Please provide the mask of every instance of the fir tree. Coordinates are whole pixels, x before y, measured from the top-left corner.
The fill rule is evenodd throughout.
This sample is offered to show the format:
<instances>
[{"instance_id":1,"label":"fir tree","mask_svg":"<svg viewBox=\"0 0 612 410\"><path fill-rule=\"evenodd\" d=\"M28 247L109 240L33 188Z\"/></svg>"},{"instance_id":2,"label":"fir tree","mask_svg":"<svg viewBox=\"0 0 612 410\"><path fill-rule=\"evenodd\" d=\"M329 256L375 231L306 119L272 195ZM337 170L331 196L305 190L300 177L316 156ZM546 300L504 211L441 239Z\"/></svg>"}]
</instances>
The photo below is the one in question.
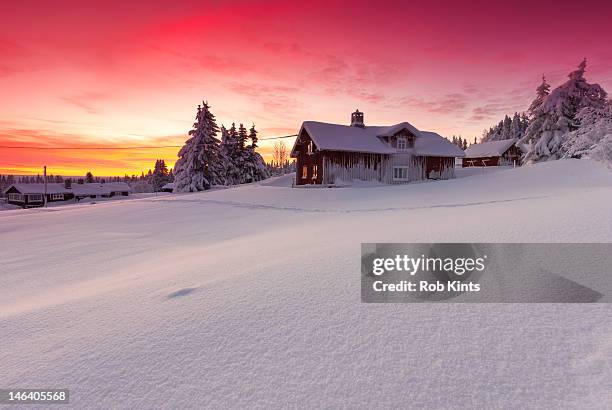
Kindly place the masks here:
<instances>
[{"instance_id":1,"label":"fir tree","mask_svg":"<svg viewBox=\"0 0 612 410\"><path fill-rule=\"evenodd\" d=\"M246 146L248 134L246 129L241 122L237 132L236 147L235 154L233 159L236 167L238 171L237 174L236 183L240 184L241 183L249 182L250 176L248 175L249 171L246 169L248 160L248 154L246 150Z\"/></svg>"},{"instance_id":2,"label":"fir tree","mask_svg":"<svg viewBox=\"0 0 612 410\"><path fill-rule=\"evenodd\" d=\"M223 162L224 168L223 166L224 183L227 185L232 185L240 183L241 172L239 168L239 162L238 135L235 124L233 122L232 125L228 131L223 125L222 130L222 140L223 142L222 146Z\"/></svg>"},{"instance_id":3,"label":"fir tree","mask_svg":"<svg viewBox=\"0 0 612 410\"><path fill-rule=\"evenodd\" d=\"M532 143L520 145L525 153L523 162L532 162L563 157L565 153L566 140L580 126L580 119L576 116L583 108L603 109L607 103L607 94L599 84L589 84L584 77L586 69L586 59L584 59L576 69L568 75L570 79L547 95L539 106L534 107L534 117L524 139Z\"/></svg>"},{"instance_id":4,"label":"fir tree","mask_svg":"<svg viewBox=\"0 0 612 410\"><path fill-rule=\"evenodd\" d=\"M259 146L257 145L258 141L257 132L255 128L255 125L253 124L249 131L249 138L251 141L251 145L250 145L253 150L254 150Z\"/></svg>"},{"instance_id":5,"label":"fir tree","mask_svg":"<svg viewBox=\"0 0 612 410\"><path fill-rule=\"evenodd\" d=\"M151 182L155 191L159 191L166 183L170 182L170 178L168 168L163 159L157 159L155 165L154 170L152 175Z\"/></svg>"},{"instance_id":6,"label":"fir tree","mask_svg":"<svg viewBox=\"0 0 612 410\"><path fill-rule=\"evenodd\" d=\"M204 102L202 106L198 106L195 122L193 128L189 133L190 137L178 153L179 158L175 166L175 192L192 192L210 189L212 185L219 184L222 180L223 169L220 141L215 137L219 130L214 115L210 112L208 103Z\"/></svg>"},{"instance_id":7,"label":"fir tree","mask_svg":"<svg viewBox=\"0 0 612 410\"><path fill-rule=\"evenodd\" d=\"M254 124L249 131L248 137L251 141L250 145L246 147L246 156L244 164L244 182L254 182L262 180L268 177L267 168L263 159L260 154L256 152L257 144L258 141L257 132Z\"/></svg>"}]
</instances>

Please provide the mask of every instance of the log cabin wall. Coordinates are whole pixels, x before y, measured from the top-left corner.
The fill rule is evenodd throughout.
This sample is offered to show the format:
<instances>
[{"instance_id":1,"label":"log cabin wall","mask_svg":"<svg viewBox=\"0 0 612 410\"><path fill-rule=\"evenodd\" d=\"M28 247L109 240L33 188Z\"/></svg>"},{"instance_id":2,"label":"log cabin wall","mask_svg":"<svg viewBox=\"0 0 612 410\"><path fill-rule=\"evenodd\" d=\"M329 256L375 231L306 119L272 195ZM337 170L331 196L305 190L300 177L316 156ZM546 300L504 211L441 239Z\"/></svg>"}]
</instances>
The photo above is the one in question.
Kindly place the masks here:
<instances>
[{"instance_id":1,"label":"log cabin wall","mask_svg":"<svg viewBox=\"0 0 612 410\"><path fill-rule=\"evenodd\" d=\"M297 153L296 158L296 185L317 184L321 184L323 180L323 155L314 142L310 137L307 132L303 131L300 135L297 143L295 149Z\"/></svg>"},{"instance_id":2,"label":"log cabin wall","mask_svg":"<svg viewBox=\"0 0 612 410\"><path fill-rule=\"evenodd\" d=\"M323 184L338 184L350 182L356 179L366 181L377 181L385 183L393 183L393 175L392 162L389 154L360 153L354 152L325 151L323 157Z\"/></svg>"},{"instance_id":3,"label":"log cabin wall","mask_svg":"<svg viewBox=\"0 0 612 410\"><path fill-rule=\"evenodd\" d=\"M520 150L517 146L513 145L503 154L500 160L500 165L520 165L521 154L522 154Z\"/></svg>"},{"instance_id":4,"label":"log cabin wall","mask_svg":"<svg viewBox=\"0 0 612 410\"><path fill-rule=\"evenodd\" d=\"M455 158L453 157L444 157L426 156L425 159L425 179L449 179L454 178Z\"/></svg>"}]
</instances>

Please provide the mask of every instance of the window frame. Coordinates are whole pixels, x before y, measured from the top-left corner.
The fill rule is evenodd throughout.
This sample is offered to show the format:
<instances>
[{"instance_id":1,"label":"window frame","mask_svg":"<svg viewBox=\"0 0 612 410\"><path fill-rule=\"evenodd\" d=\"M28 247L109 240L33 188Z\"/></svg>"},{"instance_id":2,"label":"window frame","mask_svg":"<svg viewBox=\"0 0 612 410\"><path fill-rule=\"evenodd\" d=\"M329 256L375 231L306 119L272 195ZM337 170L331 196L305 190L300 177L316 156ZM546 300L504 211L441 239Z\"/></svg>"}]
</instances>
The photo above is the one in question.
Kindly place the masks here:
<instances>
[{"instance_id":1,"label":"window frame","mask_svg":"<svg viewBox=\"0 0 612 410\"><path fill-rule=\"evenodd\" d=\"M312 179L315 180L318 178L318 165L313 165L312 168Z\"/></svg>"},{"instance_id":2,"label":"window frame","mask_svg":"<svg viewBox=\"0 0 612 410\"><path fill-rule=\"evenodd\" d=\"M43 194L27 194L27 197L28 203L35 202L43 202ZM38 198L40 199L35 199L32 197Z\"/></svg>"},{"instance_id":3,"label":"window frame","mask_svg":"<svg viewBox=\"0 0 612 410\"><path fill-rule=\"evenodd\" d=\"M8 192L7 197L9 201L20 202L24 202L24 195L20 193L9 193Z\"/></svg>"},{"instance_id":4,"label":"window frame","mask_svg":"<svg viewBox=\"0 0 612 410\"><path fill-rule=\"evenodd\" d=\"M408 171L409 167L407 166L394 166L393 169L393 181L409 181L409 175ZM399 170L403 171L401 172L399 177L396 176L396 171L398 171ZM405 176L400 175L405 173Z\"/></svg>"},{"instance_id":5,"label":"window frame","mask_svg":"<svg viewBox=\"0 0 612 410\"><path fill-rule=\"evenodd\" d=\"M64 194L62 193L53 193L55 194L51 194L51 200L64 200Z\"/></svg>"},{"instance_id":6,"label":"window frame","mask_svg":"<svg viewBox=\"0 0 612 410\"><path fill-rule=\"evenodd\" d=\"M308 171L308 167L307 165L303 165L302 170L302 179L307 179Z\"/></svg>"},{"instance_id":7,"label":"window frame","mask_svg":"<svg viewBox=\"0 0 612 410\"><path fill-rule=\"evenodd\" d=\"M396 146L398 151L404 151L408 149L408 143L407 138L403 136L399 136L396 140ZM402 141L403 145L404 146L400 147L400 141Z\"/></svg>"}]
</instances>

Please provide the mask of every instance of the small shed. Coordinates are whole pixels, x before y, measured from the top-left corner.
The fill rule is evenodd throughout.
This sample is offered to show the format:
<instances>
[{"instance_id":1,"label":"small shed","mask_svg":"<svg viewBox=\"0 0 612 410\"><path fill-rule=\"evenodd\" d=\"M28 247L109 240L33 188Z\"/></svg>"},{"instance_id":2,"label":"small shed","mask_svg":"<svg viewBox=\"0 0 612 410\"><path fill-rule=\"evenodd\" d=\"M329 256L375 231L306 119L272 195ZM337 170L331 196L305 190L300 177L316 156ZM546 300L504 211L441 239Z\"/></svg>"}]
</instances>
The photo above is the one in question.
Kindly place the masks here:
<instances>
[{"instance_id":1,"label":"small shed","mask_svg":"<svg viewBox=\"0 0 612 410\"><path fill-rule=\"evenodd\" d=\"M174 189L174 184L173 182L169 182L162 186L160 190L162 192L167 192L172 193Z\"/></svg>"},{"instance_id":2,"label":"small shed","mask_svg":"<svg viewBox=\"0 0 612 410\"><path fill-rule=\"evenodd\" d=\"M465 157L462 158L462 167L498 166L511 165L518 165L520 161L520 157L521 153L519 148L515 145L518 139L509 139L507 140L493 141L480 143L471 145L465 150Z\"/></svg>"}]
</instances>

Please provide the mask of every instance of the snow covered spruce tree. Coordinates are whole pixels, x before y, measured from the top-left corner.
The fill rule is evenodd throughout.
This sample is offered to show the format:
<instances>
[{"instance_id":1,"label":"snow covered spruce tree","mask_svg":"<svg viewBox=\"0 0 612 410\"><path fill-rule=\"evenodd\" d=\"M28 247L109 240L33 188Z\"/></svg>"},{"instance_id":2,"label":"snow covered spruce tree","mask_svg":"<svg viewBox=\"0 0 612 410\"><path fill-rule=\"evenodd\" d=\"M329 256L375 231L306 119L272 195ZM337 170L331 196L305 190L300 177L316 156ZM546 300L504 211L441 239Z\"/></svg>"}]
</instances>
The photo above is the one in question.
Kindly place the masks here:
<instances>
[{"instance_id":1,"label":"snow covered spruce tree","mask_svg":"<svg viewBox=\"0 0 612 410\"><path fill-rule=\"evenodd\" d=\"M154 171L151 175L151 183L155 191L160 191L163 186L167 183L171 181L171 176L170 176L168 168L163 159L157 159L155 163Z\"/></svg>"},{"instance_id":2,"label":"snow covered spruce tree","mask_svg":"<svg viewBox=\"0 0 612 410\"><path fill-rule=\"evenodd\" d=\"M248 138L252 141L246 148L246 153L244 165L244 182L254 182L262 180L268 177L268 171L262 156L258 153L256 151L258 139L255 124L250 128Z\"/></svg>"},{"instance_id":3,"label":"snow covered spruce tree","mask_svg":"<svg viewBox=\"0 0 612 410\"><path fill-rule=\"evenodd\" d=\"M222 126L221 130L222 134L222 143L223 169L224 181L225 185L234 185L240 183L241 173L239 166L239 159L241 155L238 151L238 135L235 124L233 123L229 130Z\"/></svg>"},{"instance_id":4,"label":"snow covered spruce tree","mask_svg":"<svg viewBox=\"0 0 612 410\"><path fill-rule=\"evenodd\" d=\"M196 120L193 127L189 132L190 137L178 153L179 158L174 168L175 180L174 192L192 192L210 189L212 185L220 184L223 180L223 168L220 141L215 137L219 130L214 116L210 111L208 103L204 102L202 106L198 105Z\"/></svg>"},{"instance_id":5,"label":"snow covered spruce tree","mask_svg":"<svg viewBox=\"0 0 612 410\"><path fill-rule=\"evenodd\" d=\"M565 155L564 148L566 144L566 139L574 137L570 133L578 128L580 124L577 114L584 108L602 109L606 105L607 99L607 94L599 84L589 84L584 77L586 66L585 58L574 72L569 73L569 80L552 91L549 95L545 96L539 107L534 108L530 125L525 136L520 142L519 146L525 151L523 162L527 163L560 158ZM538 91L538 96L532 105L536 104L541 95Z\"/></svg>"},{"instance_id":6,"label":"snow covered spruce tree","mask_svg":"<svg viewBox=\"0 0 612 410\"><path fill-rule=\"evenodd\" d=\"M247 130L242 123L240 123L237 132L236 148L235 152L234 163L238 170L238 177L236 183L241 184L247 182L246 167L247 159L246 143L247 145L248 134Z\"/></svg>"},{"instance_id":7,"label":"snow covered spruce tree","mask_svg":"<svg viewBox=\"0 0 612 410\"><path fill-rule=\"evenodd\" d=\"M588 107L581 110L576 117L580 124L580 128L572 132L568 135L563 147L564 155L565 158L579 158L584 156L604 163L612 169L612 105L609 101L604 108L599 109Z\"/></svg>"},{"instance_id":8,"label":"snow covered spruce tree","mask_svg":"<svg viewBox=\"0 0 612 410\"><path fill-rule=\"evenodd\" d=\"M238 129L233 122L232 125L228 131L223 125L221 129L222 135L222 149L225 163L224 168L224 172L226 179L228 185L233 185L258 181L264 179L268 176L265 164L262 157L255 150L257 146L257 132L253 126L248 133L243 124L239 124ZM249 139L251 140L251 144L247 145Z\"/></svg>"},{"instance_id":9,"label":"snow covered spruce tree","mask_svg":"<svg viewBox=\"0 0 612 410\"><path fill-rule=\"evenodd\" d=\"M544 104L550 92L550 86L546 81L545 75L542 78L542 82L536 90L536 97L532 102L527 111L530 117L530 121L523 137L519 140L517 144L524 153L530 152L534 143L538 139L546 117L544 108Z\"/></svg>"}]
</instances>

